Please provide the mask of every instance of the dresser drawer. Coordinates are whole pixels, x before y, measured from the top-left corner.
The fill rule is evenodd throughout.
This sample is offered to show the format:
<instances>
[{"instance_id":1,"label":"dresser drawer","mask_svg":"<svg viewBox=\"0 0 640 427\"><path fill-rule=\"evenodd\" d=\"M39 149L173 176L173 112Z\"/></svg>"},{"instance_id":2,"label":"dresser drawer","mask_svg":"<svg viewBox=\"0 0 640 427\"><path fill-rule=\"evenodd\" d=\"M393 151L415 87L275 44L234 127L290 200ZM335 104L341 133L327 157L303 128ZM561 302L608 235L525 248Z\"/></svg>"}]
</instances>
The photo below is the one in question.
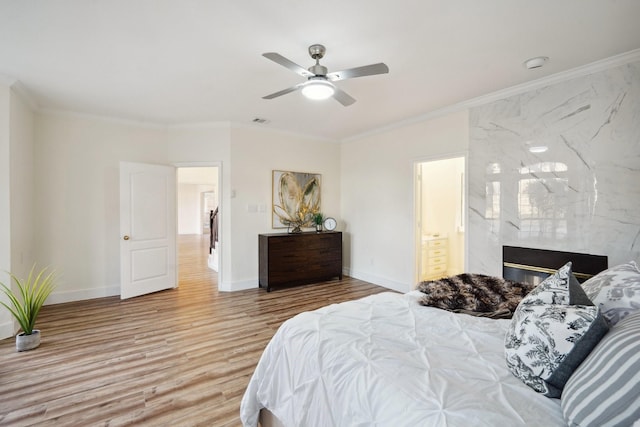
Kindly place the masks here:
<instances>
[{"instance_id":1,"label":"dresser drawer","mask_svg":"<svg viewBox=\"0 0 640 427\"><path fill-rule=\"evenodd\" d=\"M442 273L442 274L446 273L447 268L446 264L440 264L436 265L428 265L426 269L425 268L425 272L427 275L438 274Z\"/></svg>"},{"instance_id":2,"label":"dresser drawer","mask_svg":"<svg viewBox=\"0 0 640 427\"><path fill-rule=\"evenodd\" d=\"M428 249L427 250L427 255L429 258L442 257L446 257L447 253L447 249L444 247L440 247L442 248Z\"/></svg>"},{"instance_id":3,"label":"dresser drawer","mask_svg":"<svg viewBox=\"0 0 640 427\"><path fill-rule=\"evenodd\" d=\"M448 238L446 237L432 235L427 238L423 238L422 243L422 259L421 272L422 280L435 280L447 276L448 266Z\"/></svg>"},{"instance_id":4,"label":"dresser drawer","mask_svg":"<svg viewBox=\"0 0 640 427\"><path fill-rule=\"evenodd\" d=\"M441 256L439 257L429 257L427 262L427 266L444 265L446 268L447 260L446 256Z\"/></svg>"},{"instance_id":5,"label":"dresser drawer","mask_svg":"<svg viewBox=\"0 0 640 427\"><path fill-rule=\"evenodd\" d=\"M446 247L447 245L447 239L431 239L427 241L427 245L429 248L433 248Z\"/></svg>"}]
</instances>

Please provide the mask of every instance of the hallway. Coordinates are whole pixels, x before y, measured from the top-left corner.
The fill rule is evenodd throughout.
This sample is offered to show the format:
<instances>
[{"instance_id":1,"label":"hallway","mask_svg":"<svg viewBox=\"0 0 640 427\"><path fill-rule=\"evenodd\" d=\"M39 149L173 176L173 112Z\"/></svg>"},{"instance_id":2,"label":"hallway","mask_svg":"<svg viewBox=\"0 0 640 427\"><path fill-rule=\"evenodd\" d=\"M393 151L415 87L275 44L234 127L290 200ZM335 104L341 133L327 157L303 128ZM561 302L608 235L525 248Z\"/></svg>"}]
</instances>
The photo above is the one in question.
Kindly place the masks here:
<instances>
[{"instance_id":1,"label":"hallway","mask_svg":"<svg viewBox=\"0 0 640 427\"><path fill-rule=\"evenodd\" d=\"M206 283L212 284L217 291L218 281L218 273L208 267L209 243L209 234L183 234L177 236L178 252L178 283L180 287L191 285L195 283L201 284Z\"/></svg>"}]
</instances>

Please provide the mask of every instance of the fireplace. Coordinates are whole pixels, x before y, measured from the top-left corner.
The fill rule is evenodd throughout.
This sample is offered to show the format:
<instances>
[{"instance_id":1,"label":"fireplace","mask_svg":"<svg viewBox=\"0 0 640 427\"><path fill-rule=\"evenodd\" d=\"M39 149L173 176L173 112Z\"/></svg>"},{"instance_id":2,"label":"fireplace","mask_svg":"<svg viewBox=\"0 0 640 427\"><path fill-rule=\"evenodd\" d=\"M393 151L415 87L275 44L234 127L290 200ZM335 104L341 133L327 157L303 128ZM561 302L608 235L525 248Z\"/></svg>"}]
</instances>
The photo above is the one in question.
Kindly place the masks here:
<instances>
[{"instance_id":1,"label":"fireplace","mask_svg":"<svg viewBox=\"0 0 640 427\"><path fill-rule=\"evenodd\" d=\"M559 251L509 246L503 246L503 278L520 282L537 284L568 262L572 261L572 269L576 279L581 283L598 273L608 268L608 260L606 256Z\"/></svg>"}]
</instances>

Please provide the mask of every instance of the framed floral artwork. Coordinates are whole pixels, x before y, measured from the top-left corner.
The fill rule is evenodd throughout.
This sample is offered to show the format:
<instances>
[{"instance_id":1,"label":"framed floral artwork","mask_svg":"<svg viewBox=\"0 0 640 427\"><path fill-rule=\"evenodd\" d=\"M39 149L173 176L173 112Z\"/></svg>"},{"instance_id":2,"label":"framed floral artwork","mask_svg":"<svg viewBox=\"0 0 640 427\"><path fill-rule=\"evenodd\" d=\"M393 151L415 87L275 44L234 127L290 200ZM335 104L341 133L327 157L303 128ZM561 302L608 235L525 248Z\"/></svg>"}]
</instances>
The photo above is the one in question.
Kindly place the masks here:
<instances>
[{"instance_id":1,"label":"framed floral artwork","mask_svg":"<svg viewBox=\"0 0 640 427\"><path fill-rule=\"evenodd\" d=\"M273 170L272 181L272 228L290 228L292 232L299 232L304 227L311 226L313 215L321 211L321 174Z\"/></svg>"}]
</instances>

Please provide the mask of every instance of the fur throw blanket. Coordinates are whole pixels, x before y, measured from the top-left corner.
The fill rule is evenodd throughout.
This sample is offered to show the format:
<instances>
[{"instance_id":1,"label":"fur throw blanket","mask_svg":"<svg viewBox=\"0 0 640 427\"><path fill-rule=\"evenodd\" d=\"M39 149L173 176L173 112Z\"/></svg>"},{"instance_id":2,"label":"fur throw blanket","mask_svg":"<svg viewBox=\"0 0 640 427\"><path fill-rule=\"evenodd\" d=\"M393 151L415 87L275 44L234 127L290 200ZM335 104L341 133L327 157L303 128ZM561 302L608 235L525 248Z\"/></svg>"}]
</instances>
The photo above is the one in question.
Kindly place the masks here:
<instances>
[{"instance_id":1,"label":"fur throw blanket","mask_svg":"<svg viewBox=\"0 0 640 427\"><path fill-rule=\"evenodd\" d=\"M435 307L455 312L463 313L492 318L511 318L520 300L535 287L534 285L516 282L498 277L489 276L478 274L462 274L433 281L425 281L420 283L416 289L425 294L420 301L421 305Z\"/></svg>"}]
</instances>

